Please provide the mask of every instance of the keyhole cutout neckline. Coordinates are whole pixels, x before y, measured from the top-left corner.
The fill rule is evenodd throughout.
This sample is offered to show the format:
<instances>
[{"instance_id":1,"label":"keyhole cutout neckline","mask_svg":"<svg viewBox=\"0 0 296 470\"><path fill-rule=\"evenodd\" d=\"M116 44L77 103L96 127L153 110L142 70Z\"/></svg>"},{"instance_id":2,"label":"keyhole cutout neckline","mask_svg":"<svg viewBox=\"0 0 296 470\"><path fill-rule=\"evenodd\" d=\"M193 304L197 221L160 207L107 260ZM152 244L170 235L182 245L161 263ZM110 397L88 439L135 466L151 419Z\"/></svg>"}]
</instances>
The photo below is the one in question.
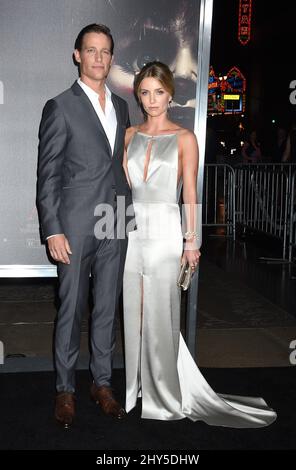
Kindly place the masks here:
<instances>
[{"instance_id":1,"label":"keyhole cutout neckline","mask_svg":"<svg viewBox=\"0 0 296 470\"><path fill-rule=\"evenodd\" d=\"M175 132L176 133L156 134L157 135L147 134L142 132L138 130L135 132L137 133L147 137L149 142L148 143L145 155L144 165L143 176L143 182L147 183L148 172L151 159L151 155L153 143L153 140L158 137L167 136L176 136L179 131Z\"/></svg>"}]
</instances>

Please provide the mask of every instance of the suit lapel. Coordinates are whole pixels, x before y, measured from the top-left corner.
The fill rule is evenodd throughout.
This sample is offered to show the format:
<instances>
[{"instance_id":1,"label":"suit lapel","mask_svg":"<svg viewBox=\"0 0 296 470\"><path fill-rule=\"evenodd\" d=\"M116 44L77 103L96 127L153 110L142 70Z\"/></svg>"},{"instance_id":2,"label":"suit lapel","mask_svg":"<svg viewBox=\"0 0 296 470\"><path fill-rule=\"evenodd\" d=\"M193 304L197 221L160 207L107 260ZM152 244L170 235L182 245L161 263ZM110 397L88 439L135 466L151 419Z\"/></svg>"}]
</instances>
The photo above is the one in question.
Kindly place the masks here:
<instances>
[{"instance_id":1,"label":"suit lapel","mask_svg":"<svg viewBox=\"0 0 296 470\"><path fill-rule=\"evenodd\" d=\"M79 95L84 103L87 107L91 116L93 116L93 117L98 125L99 130L102 134L105 139L109 149L110 155L110 159L112 156L112 150L109 141L102 124L91 102L86 94L83 90L81 86L76 82L75 82L72 87L74 94ZM117 133L118 131L118 123L117 125ZM116 132L116 136L117 138L117 134ZM117 111L116 114L117 116ZM118 121L118 116L117 119ZM115 145L114 148L115 150Z\"/></svg>"}]
</instances>

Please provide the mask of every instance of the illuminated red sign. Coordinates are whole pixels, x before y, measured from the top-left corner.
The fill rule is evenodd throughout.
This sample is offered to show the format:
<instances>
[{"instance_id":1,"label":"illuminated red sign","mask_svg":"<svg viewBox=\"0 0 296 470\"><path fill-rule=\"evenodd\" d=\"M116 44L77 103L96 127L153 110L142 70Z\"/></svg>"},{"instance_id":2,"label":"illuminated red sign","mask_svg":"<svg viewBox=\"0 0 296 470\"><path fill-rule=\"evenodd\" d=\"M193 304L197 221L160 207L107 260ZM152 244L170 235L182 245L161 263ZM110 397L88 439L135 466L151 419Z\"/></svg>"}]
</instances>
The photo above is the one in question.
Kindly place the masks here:
<instances>
[{"instance_id":1,"label":"illuminated red sign","mask_svg":"<svg viewBox=\"0 0 296 470\"><path fill-rule=\"evenodd\" d=\"M246 45L250 40L251 32L251 20L252 4L252 0L240 0L239 3L239 10L238 33L238 39L242 45Z\"/></svg>"}]
</instances>

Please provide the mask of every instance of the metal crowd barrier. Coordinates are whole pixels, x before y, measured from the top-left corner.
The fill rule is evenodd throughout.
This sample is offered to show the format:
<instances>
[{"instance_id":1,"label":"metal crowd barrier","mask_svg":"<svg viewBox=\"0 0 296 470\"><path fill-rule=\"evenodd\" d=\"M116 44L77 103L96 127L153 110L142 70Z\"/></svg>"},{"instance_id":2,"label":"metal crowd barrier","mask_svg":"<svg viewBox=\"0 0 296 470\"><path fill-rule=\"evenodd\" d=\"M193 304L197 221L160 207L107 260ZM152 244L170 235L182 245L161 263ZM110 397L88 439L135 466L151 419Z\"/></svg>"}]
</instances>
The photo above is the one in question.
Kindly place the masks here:
<instances>
[{"instance_id":1,"label":"metal crowd barrier","mask_svg":"<svg viewBox=\"0 0 296 470\"><path fill-rule=\"evenodd\" d=\"M204 168L203 204L203 226L212 227L225 227L227 236L231 237L235 240L236 217L235 198L235 173L233 168L227 164L206 164Z\"/></svg>"},{"instance_id":2,"label":"metal crowd barrier","mask_svg":"<svg viewBox=\"0 0 296 470\"><path fill-rule=\"evenodd\" d=\"M290 220L291 200L292 178L292 170L291 165L283 164L262 164L254 165L243 165L236 168L236 180L237 184L236 189L237 208L236 219L245 229L248 228L274 237L281 241L282 245L282 259L273 261L290 262L289 247Z\"/></svg>"},{"instance_id":3,"label":"metal crowd barrier","mask_svg":"<svg viewBox=\"0 0 296 470\"><path fill-rule=\"evenodd\" d=\"M291 191L291 187L292 179L293 175L296 170L296 163L255 163L257 164L251 163L247 163L245 164L241 164L236 166L235 168L238 169L242 168L257 169L262 171L264 170L269 171L276 172L280 171L286 174L288 178L288 191L290 196Z\"/></svg>"},{"instance_id":4,"label":"metal crowd barrier","mask_svg":"<svg viewBox=\"0 0 296 470\"><path fill-rule=\"evenodd\" d=\"M259 163L257 164L243 164L233 167L227 164L205 164L203 195L203 226L212 227L226 227L226 235L235 239L237 223L245 229L250 229L274 237L282 243L282 258L269 261L292 262L293 253L296 249L296 164L284 163Z\"/></svg>"},{"instance_id":5,"label":"metal crowd barrier","mask_svg":"<svg viewBox=\"0 0 296 470\"><path fill-rule=\"evenodd\" d=\"M296 163L244 163L246 164L241 164L235 167L238 168L246 167L253 168L271 171L281 171L287 174L290 182L292 179L293 173L295 172L296 168Z\"/></svg>"}]
</instances>

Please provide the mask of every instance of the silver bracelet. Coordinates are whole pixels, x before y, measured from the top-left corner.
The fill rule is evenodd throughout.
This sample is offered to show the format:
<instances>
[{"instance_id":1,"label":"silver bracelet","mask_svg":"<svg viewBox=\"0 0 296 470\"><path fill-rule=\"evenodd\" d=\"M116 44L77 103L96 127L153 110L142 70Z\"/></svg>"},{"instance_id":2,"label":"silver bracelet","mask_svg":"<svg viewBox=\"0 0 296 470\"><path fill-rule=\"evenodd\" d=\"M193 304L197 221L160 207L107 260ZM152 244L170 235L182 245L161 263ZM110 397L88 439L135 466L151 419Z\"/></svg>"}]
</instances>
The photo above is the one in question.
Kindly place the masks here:
<instances>
[{"instance_id":1,"label":"silver bracelet","mask_svg":"<svg viewBox=\"0 0 296 470\"><path fill-rule=\"evenodd\" d=\"M197 238L197 232L195 231L187 231L184 236L185 239L187 240L192 238L196 239L194 238Z\"/></svg>"}]
</instances>

